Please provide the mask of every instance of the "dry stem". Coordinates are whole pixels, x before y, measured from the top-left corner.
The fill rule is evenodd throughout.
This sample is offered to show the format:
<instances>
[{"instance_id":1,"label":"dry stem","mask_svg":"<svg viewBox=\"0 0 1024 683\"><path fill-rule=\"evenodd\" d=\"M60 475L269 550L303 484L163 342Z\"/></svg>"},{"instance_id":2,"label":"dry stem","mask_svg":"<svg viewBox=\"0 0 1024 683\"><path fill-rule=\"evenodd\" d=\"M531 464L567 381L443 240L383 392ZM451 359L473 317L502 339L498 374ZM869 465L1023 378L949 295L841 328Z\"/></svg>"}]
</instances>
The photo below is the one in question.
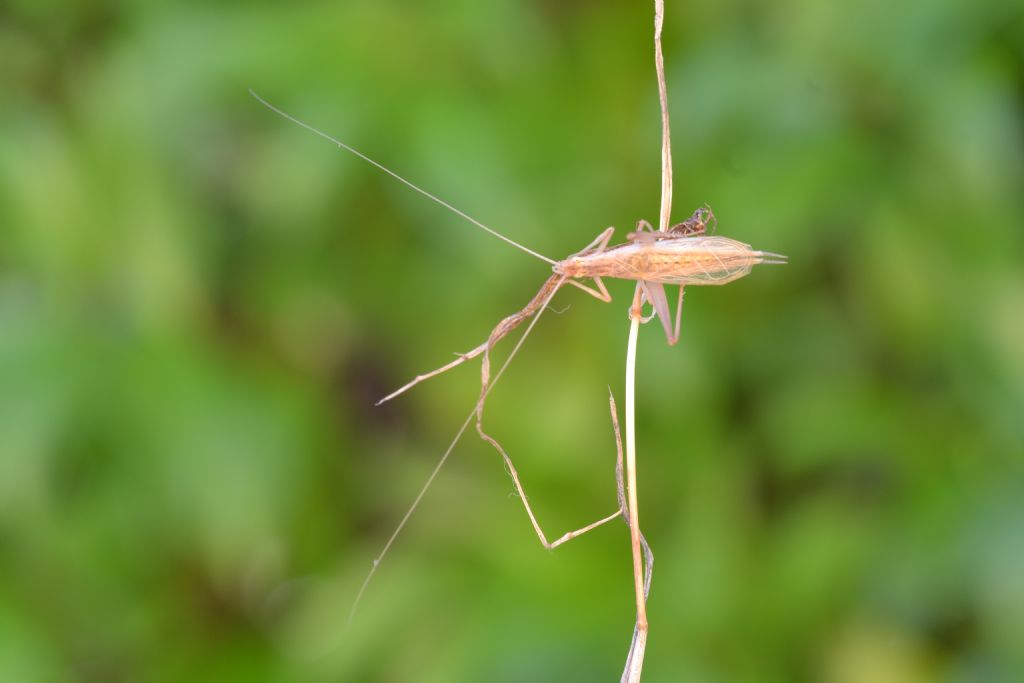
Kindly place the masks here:
<instances>
[{"instance_id":1,"label":"dry stem","mask_svg":"<svg viewBox=\"0 0 1024 683\"><path fill-rule=\"evenodd\" d=\"M630 312L630 327L627 350L626 367L626 459L628 490L628 507L637 609L637 619L633 638L622 679L629 683L638 683L641 675L648 633L646 602L649 585L652 558L640 531L637 498L635 430L635 378L636 342L641 321L641 287L638 282ZM659 220L659 231L667 231L670 224L672 193L672 169L670 127L661 37L664 17L664 0L655 0L655 59L662 124L662 187ZM643 550L647 555L646 581L643 570Z\"/></svg>"}]
</instances>

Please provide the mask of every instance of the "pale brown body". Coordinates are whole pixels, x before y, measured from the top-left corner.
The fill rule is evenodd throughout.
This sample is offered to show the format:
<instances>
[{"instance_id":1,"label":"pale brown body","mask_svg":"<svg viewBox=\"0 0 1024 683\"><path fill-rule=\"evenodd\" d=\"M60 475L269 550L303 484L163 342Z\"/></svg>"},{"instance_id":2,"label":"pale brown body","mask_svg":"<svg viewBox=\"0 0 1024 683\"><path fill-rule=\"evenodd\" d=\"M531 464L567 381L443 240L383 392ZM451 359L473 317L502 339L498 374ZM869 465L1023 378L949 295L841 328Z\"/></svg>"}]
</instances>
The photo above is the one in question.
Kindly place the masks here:
<instances>
[{"instance_id":1,"label":"pale brown body","mask_svg":"<svg viewBox=\"0 0 1024 683\"><path fill-rule=\"evenodd\" d=\"M762 263L786 263L786 257L773 253L754 250L747 244L723 237L705 235L708 224L715 220L710 208L700 208L688 219L664 232L657 232L645 221L640 221L637 231L628 235L629 242L610 248L606 247L613 230L609 228L594 245L554 265L554 271L568 278L593 278L600 291L607 295L600 278L611 277L638 281L645 297L652 305L656 316L661 320L669 345L678 342L681 310L685 285L719 285L728 283L747 275L754 265ZM675 321L673 326L664 288L665 284L680 285Z\"/></svg>"},{"instance_id":2,"label":"pale brown body","mask_svg":"<svg viewBox=\"0 0 1024 683\"><path fill-rule=\"evenodd\" d=\"M724 237L702 236L650 240L647 244L637 240L594 253L570 257L554 266L554 271L570 278L584 278L605 277L669 284L719 285L728 283L747 275L755 264L784 262L784 258L772 253L753 250L749 245Z\"/></svg>"}]
</instances>

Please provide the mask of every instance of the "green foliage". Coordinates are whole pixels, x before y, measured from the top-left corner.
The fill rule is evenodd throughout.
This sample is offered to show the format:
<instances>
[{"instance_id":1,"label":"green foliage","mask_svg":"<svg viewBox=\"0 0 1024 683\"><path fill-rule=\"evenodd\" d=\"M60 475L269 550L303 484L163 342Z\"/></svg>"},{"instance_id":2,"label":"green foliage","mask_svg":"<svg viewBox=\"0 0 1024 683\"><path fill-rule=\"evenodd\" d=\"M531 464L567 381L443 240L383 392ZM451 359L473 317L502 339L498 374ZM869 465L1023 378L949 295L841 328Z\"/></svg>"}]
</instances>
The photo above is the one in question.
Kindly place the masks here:
<instances>
[{"instance_id":1,"label":"green foliage","mask_svg":"<svg viewBox=\"0 0 1024 683\"><path fill-rule=\"evenodd\" d=\"M634 619L627 528L616 523L549 554L538 545L497 455L473 436L460 446L380 571L351 630L344 621L363 574L477 396L475 364L376 409L373 400L484 339L493 324L528 301L549 270L258 105L248 88L346 141L517 240L556 259L579 249L610 223L624 236L638 218L656 219L660 178L651 8L635 3L357 1L307 4L100 3L74 9L54 3L10 2L0 23L0 569L0 679L15 681L586 681L616 679ZM669 349L657 324L642 333L638 383L641 516L656 555L645 681L1009 681L1024 678L1024 315L1024 22L1018 2L775 3L668 3L665 42L676 168L675 218L710 203L723 234L791 258L725 288L690 288L679 346ZM621 387L631 284L617 284L609 307L567 290L539 325L488 404L488 423L516 460L543 526L555 536L614 510L614 450L604 387Z\"/></svg>"}]
</instances>

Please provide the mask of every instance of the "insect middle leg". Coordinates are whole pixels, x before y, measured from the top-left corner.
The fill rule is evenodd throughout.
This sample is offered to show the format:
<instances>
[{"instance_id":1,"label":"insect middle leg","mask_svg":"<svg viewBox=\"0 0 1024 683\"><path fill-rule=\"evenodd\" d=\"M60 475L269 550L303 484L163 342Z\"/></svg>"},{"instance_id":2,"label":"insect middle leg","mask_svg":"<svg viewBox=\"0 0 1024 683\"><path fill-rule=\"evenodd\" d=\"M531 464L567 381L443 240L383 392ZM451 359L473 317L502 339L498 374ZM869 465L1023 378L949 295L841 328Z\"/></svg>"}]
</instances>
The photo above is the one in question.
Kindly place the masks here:
<instances>
[{"instance_id":1,"label":"insect middle leg","mask_svg":"<svg viewBox=\"0 0 1024 683\"><path fill-rule=\"evenodd\" d=\"M709 222L715 220L710 208L702 207L694 212L692 216L685 221L675 225L663 232L657 231L645 220L638 221L636 231L629 234L628 239L641 245L652 245L659 241L667 241L705 234ZM684 286L680 285L674 324L671 318L667 297L663 283L641 280L639 283L645 299L653 305L654 313L650 316L642 317L642 321L646 323L656 316L661 320L669 346L676 344L679 338L681 323L681 313L684 297Z\"/></svg>"},{"instance_id":2,"label":"insect middle leg","mask_svg":"<svg viewBox=\"0 0 1024 683\"><path fill-rule=\"evenodd\" d=\"M668 309L667 296L663 284L646 281L640 281L640 286L645 298L652 304L654 312L651 316L643 317L642 322L648 322L656 315L662 322L667 339L667 343L671 346L678 342L681 326L681 313L684 297L684 286L680 284L674 324L670 327L671 320Z\"/></svg>"}]
</instances>

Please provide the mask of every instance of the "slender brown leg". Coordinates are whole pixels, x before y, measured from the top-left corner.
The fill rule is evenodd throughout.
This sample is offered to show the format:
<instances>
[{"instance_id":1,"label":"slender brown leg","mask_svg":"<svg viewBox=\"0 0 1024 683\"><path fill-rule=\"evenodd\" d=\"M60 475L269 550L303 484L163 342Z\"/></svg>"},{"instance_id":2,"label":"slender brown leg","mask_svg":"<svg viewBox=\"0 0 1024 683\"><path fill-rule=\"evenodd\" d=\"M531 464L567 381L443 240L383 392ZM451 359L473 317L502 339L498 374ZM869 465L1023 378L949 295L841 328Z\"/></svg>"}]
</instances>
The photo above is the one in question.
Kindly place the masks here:
<instances>
[{"instance_id":1,"label":"slender brown leg","mask_svg":"<svg viewBox=\"0 0 1024 683\"><path fill-rule=\"evenodd\" d=\"M600 276L593 278L596 290L576 281L560 277L552 290L548 292L544 286L533 301L516 316L511 316L496 327L482 349L483 355L481 369L481 391L476 410L476 426L479 436L490 444L501 456L525 508L536 535L545 548L552 549L617 517L624 514L622 488L620 482L619 489L620 507L616 512L581 528L567 533L552 542L548 540L531 507L514 464L501 444L483 429L483 409L490 385L490 363L489 352L497 342L525 317L545 308L561 284L568 282L603 301L610 301L611 297ZM599 252L605 249L615 229L610 227L576 255ZM621 444L617 447L620 453L617 474L621 482ZM504 323L518 316L520 318L506 328ZM617 433L618 427L616 420L615 427Z\"/></svg>"},{"instance_id":2,"label":"slender brown leg","mask_svg":"<svg viewBox=\"0 0 1024 683\"><path fill-rule=\"evenodd\" d=\"M481 370L481 391L476 410L476 428L481 438L489 443L501 456L524 506L536 534L545 548L552 549L623 514L622 506L612 514L574 531L567 532L553 541L548 541L529 503L516 468L505 450L498 441L485 432L482 423L485 400L490 388L490 363L489 352L495 343L503 334L499 336L500 330L496 328L484 349ZM538 312L546 307L555 292L551 291L537 306Z\"/></svg>"},{"instance_id":3,"label":"slender brown leg","mask_svg":"<svg viewBox=\"0 0 1024 683\"><path fill-rule=\"evenodd\" d=\"M396 390L379 400L374 404L378 406L404 393L421 382L441 374L462 364L481 354L486 349L488 342L485 342L472 350L463 354L459 354L457 358L447 364L427 373L418 375L412 380Z\"/></svg>"},{"instance_id":4,"label":"slender brown leg","mask_svg":"<svg viewBox=\"0 0 1024 683\"><path fill-rule=\"evenodd\" d=\"M597 238L581 250L572 256L579 256L594 253L599 253L606 248L614 231L614 227L609 227L599 234Z\"/></svg>"},{"instance_id":5,"label":"slender brown leg","mask_svg":"<svg viewBox=\"0 0 1024 683\"><path fill-rule=\"evenodd\" d=\"M567 284L575 286L599 300L607 303L612 300L611 296L603 282L600 276L592 278L597 288L596 290L576 280L567 280Z\"/></svg>"},{"instance_id":6,"label":"slender brown leg","mask_svg":"<svg viewBox=\"0 0 1024 683\"><path fill-rule=\"evenodd\" d=\"M484 431L482 425L482 413L478 411L477 418L477 430L482 439L488 442L501 456L512 479L517 492L525 508L536 535L545 548L552 549L624 514L622 508L607 516L579 529L565 533L561 537L549 542L534 513L523 488L518 473L509 456L499 442Z\"/></svg>"}]
</instances>

